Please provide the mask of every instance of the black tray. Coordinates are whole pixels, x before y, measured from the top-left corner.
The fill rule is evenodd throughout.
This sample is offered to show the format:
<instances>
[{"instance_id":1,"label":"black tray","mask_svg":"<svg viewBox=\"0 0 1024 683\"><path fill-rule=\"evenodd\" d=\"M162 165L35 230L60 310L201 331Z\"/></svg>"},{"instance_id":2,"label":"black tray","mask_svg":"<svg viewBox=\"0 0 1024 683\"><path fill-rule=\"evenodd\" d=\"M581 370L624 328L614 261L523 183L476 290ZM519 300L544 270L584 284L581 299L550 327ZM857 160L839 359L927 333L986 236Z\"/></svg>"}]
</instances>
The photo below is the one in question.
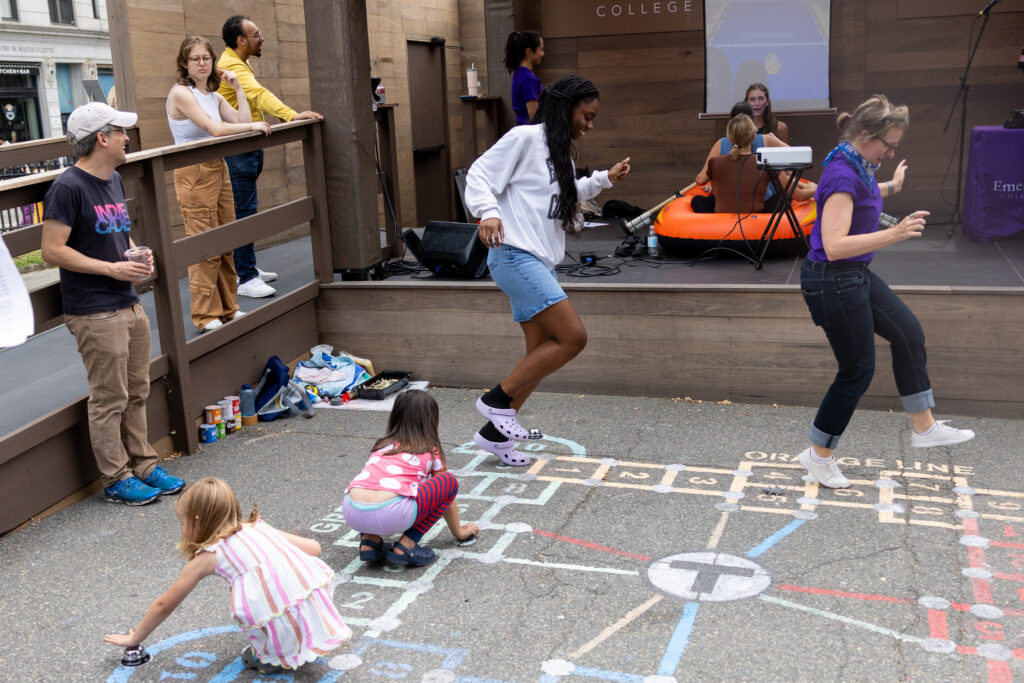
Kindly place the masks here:
<instances>
[{"instance_id":1,"label":"black tray","mask_svg":"<svg viewBox=\"0 0 1024 683\"><path fill-rule=\"evenodd\" d=\"M360 384L357 388L358 398L362 399L377 400L381 400L407 387L410 383L409 377L411 373L403 371L384 371L377 374ZM399 380L384 389L371 389L367 386L383 379L394 379Z\"/></svg>"}]
</instances>

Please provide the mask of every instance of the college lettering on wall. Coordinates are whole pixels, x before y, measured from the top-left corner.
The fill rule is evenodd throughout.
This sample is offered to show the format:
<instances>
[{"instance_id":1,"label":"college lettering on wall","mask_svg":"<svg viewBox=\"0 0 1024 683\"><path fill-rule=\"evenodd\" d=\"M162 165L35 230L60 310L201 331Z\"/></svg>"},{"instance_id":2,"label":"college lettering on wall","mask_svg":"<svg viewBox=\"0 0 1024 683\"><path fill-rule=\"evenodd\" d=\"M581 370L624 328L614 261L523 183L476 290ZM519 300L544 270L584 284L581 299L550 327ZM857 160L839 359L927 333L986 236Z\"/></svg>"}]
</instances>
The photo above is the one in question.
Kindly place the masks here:
<instances>
[{"instance_id":1,"label":"college lettering on wall","mask_svg":"<svg viewBox=\"0 0 1024 683\"><path fill-rule=\"evenodd\" d=\"M670 32L703 29L703 0L547 0L541 4L541 34L548 38Z\"/></svg>"}]
</instances>

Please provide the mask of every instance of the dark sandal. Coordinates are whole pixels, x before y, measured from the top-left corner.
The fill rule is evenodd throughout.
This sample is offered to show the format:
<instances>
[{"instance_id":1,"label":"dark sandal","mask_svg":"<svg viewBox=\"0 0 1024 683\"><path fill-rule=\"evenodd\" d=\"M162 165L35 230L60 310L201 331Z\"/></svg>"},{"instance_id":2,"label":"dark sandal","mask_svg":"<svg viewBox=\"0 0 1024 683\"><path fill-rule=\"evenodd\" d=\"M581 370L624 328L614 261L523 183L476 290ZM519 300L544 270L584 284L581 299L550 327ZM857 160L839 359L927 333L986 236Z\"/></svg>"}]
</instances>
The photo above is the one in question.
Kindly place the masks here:
<instances>
[{"instance_id":1,"label":"dark sandal","mask_svg":"<svg viewBox=\"0 0 1024 683\"><path fill-rule=\"evenodd\" d=\"M379 541L373 541L361 536L360 541L359 559L368 563L379 562L384 559L388 544L384 543L383 540ZM362 546L368 546L372 549L368 550L362 549Z\"/></svg>"},{"instance_id":2,"label":"dark sandal","mask_svg":"<svg viewBox=\"0 0 1024 683\"><path fill-rule=\"evenodd\" d=\"M403 565L417 567L423 567L431 564L436 560L436 555L433 550L421 546L417 544L410 549L405 548L401 543L395 543L391 548L385 551L385 556L389 563L396 565ZM401 554L397 551L401 549Z\"/></svg>"},{"instance_id":3,"label":"dark sandal","mask_svg":"<svg viewBox=\"0 0 1024 683\"><path fill-rule=\"evenodd\" d=\"M474 443L482 449L498 457L500 461L507 465L514 467L520 467L530 465L530 456L520 452L515 451L515 443L512 439L501 442L495 442L487 439L478 431L474 436Z\"/></svg>"},{"instance_id":4,"label":"dark sandal","mask_svg":"<svg viewBox=\"0 0 1024 683\"><path fill-rule=\"evenodd\" d=\"M530 436L528 431L519 424L515 409L498 409L487 405L480 397L476 403L476 408L483 416L489 420L500 433L513 440L522 441L529 440Z\"/></svg>"}]
</instances>

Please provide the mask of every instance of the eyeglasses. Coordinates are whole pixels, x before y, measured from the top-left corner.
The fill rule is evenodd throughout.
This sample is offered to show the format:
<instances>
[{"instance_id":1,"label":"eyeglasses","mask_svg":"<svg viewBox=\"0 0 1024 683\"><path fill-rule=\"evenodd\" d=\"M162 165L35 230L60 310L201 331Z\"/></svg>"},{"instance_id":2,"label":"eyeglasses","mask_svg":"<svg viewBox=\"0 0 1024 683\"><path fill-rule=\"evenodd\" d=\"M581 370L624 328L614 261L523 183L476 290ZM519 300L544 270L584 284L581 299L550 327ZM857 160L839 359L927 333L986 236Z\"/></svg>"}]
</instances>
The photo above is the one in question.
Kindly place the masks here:
<instances>
[{"instance_id":1,"label":"eyeglasses","mask_svg":"<svg viewBox=\"0 0 1024 683\"><path fill-rule=\"evenodd\" d=\"M257 30L256 32L251 35L246 35L246 37L251 39L252 38L258 39L262 38L262 36L261 31Z\"/></svg>"},{"instance_id":2,"label":"eyeglasses","mask_svg":"<svg viewBox=\"0 0 1024 683\"><path fill-rule=\"evenodd\" d=\"M212 62L212 56L206 55L200 55L198 56L190 56L189 59L190 62L195 64L202 63Z\"/></svg>"},{"instance_id":3,"label":"eyeglasses","mask_svg":"<svg viewBox=\"0 0 1024 683\"><path fill-rule=\"evenodd\" d=\"M106 127L97 132L103 133L108 136L115 132L119 132L128 137L127 129L123 127Z\"/></svg>"},{"instance_id":4,"label":"eyeglasses","mask_svg":"<svg viewBox=\"0 0 1024 683\"><path fill-rule=\"evenodd\" d=\"M899 143L890 143L884 139L880 137L877 138L881 142L886 146L886 153L890 152L894 152L899 147Z\"/></svg>"}]
</instances>

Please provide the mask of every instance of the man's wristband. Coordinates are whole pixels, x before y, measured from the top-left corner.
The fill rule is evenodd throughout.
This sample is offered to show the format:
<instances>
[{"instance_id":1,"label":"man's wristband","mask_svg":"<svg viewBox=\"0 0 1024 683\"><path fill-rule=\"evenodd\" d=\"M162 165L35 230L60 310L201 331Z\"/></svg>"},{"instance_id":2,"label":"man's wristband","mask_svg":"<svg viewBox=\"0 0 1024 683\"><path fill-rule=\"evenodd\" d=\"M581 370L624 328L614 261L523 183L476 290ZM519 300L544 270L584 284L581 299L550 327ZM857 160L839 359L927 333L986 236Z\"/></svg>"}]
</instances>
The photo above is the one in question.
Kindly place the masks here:
<instances>
[{"instance_id":1,"label":"man's wristband","mask_svg":"<svg viewBox=\"0 0 1024 683\"><path fill-rule=\"evenodd\" d=\"M893 181L887 181L888 195L891 196L895 194L896 192L895 186Z\"/></svg>"}]
</instances>

